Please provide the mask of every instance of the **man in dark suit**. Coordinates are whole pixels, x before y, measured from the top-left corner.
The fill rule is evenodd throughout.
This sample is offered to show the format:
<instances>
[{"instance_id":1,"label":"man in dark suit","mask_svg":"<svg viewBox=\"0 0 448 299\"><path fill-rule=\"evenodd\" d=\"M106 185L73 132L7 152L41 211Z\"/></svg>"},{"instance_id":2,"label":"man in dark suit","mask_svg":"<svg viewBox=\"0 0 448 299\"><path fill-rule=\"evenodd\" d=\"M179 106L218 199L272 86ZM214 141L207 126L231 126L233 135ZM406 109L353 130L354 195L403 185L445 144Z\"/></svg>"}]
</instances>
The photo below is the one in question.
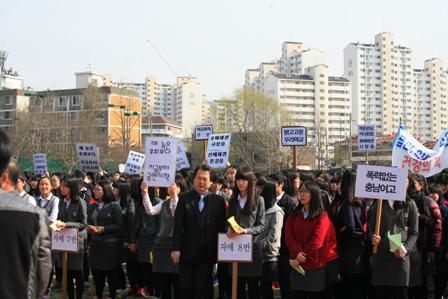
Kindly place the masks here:
<instances>
[{"instance_id":1,"label":"man in dark suit","mask_svg":"<svg viewBox=\"0 0 448 299\"><path fill-rule=\"evenodd\" d=\"M226 208L224 199L219 195L208 193L213 175L213 170L207 165L203 164L196 169L194 173L194 187L195 189L182 195L179 200L175 213L175 221L173 239L173 249L171 256L173 262L179 262L179 269L180 287L183 298L206 299L213 298L212 269L217 259L217 245L218 233L225 232L226 222Z\"/></svg>"}]
</instances>

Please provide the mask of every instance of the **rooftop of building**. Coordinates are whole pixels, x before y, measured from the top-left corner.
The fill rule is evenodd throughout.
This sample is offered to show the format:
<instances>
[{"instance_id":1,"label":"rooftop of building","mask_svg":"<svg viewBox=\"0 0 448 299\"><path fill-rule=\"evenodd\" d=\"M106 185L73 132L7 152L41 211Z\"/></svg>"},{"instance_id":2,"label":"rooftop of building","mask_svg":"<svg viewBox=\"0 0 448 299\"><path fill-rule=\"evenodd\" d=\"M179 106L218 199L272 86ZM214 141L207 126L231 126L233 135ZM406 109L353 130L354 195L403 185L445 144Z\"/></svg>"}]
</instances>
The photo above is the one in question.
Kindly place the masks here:
<instances>
[{"instance_id":1,"label":"rooftop of building","mask_svg":"<svg viewBox=\"0 0 448 299\"><path fill-rule=\"evenodd\" d=\"M280 79L288 79L305 80L313 80L313 78L311 76L307 75L288 75L277 73L272 73L273 76Z\"/></svg>"},{"instance_id":2,"label":"rooftop of building","mask_svg":"<svg viewBox=\"0 0 448 299\"><path fill-rule=\"evenodd\" d=\"M181 128L183 127L180 124L173 120L169 118L162 116L154 116L152 117L151 118L151 124L168 124L172 126L175 126Z\"/></svg>"},{"instance_id":3,"label":"rooftop of building","mask_svg":"<svg viewBox=\"0 0 448 299\"><path fill-rule=\"evenodd\" d=\"M291 41L285 41L282 43L293 44L303 44L303 42Z\"/></svg>"},{"instance_id":4,"label":"rooftop of building","mask_svg":"<svg viewBox=\"0 0 448 299\"><path fill-rule=\"evenodd\" d=\"M328 81L346 82L348 82L346 83L350 82L347 78L339 76L328 76Z\"/></svg>"},{"instance_id":5,"label":"rooftop of building","mask_svg":"<svg viewBox=\"0 0 448 299\"><path fill-rule=\"evenodd\" d=\"M81 95L85 90L86 92L87 88L76 88L74 89L66 89L52 90L38 91L28 92L32 94L30 95L43 96L62 96L77 95ZM125 96L135 97L139 97L138 93L132 90L122 88L106 86L102 86L104 87L98 87L98 89L104 93L120 95Z\"/></svg>"}]
</instances>

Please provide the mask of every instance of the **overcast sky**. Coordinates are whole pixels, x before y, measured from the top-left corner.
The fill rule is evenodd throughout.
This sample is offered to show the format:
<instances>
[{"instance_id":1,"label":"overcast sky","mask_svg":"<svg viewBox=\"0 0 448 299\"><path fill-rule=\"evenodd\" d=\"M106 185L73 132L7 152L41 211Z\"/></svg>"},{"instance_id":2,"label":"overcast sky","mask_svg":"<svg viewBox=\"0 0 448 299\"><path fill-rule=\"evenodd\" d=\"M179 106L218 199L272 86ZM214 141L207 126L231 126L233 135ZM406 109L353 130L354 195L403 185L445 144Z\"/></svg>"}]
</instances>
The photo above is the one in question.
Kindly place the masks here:
<instances>
[{"instance_id":1,"label":"overcast sky","mask_svg":"<svg viewBox=\"0 0 448 299\"><path fill-rule=\"evenodd\" d=\"M101 73L110 73L115 81L129 82L143 82L146 75L155 74L164 83L174 83L176 76L148 41L155 45L177 74L198 76L208 100L214 100L229 95L244 83L244 69L257 67L261 61L270 61L281 56L281 43L286 40L303 42L306 47L317 48L328 54L331 75L343 75L343 49L350 42L373 43L375 34L385 31L394 32L396 43L413 49L413 67L421 68L425 59L439 57L448 62L448 0L371 0L329 1L317 0L192 0L188 1L152 0L52 0L2 0L0 8L0 48L9 52L8 65L16 69L25 80L25 85L39 89L75 88L75 72L91 69Z\"/></svg>"}]
</instances>

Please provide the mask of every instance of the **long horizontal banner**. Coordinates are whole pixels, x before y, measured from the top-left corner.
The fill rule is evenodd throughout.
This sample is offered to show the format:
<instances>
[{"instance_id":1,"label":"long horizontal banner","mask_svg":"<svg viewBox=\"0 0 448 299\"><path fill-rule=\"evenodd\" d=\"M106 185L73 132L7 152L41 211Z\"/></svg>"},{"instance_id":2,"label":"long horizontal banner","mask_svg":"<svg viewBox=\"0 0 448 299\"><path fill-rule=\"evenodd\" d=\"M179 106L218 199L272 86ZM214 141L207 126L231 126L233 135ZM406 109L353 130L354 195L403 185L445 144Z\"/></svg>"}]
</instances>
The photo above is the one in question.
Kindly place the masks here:
<instances>
[{"instance_id":1,"label":"long horizontal banner","mask_svg":"<svg viewBox=\"0 0 448 299\"><path fill-rule=\"evenodd\" d=\"M429 177L441 172L443 169L448 168L448 129L446 129L438 140L433 149L429 149L423 145L417 140L407 131L405 130L404 126L400 126L395 140L393 144L392 155L392 166L404 168L415 174L419 174L425 177Z\"/></svg>"}]
</instances>

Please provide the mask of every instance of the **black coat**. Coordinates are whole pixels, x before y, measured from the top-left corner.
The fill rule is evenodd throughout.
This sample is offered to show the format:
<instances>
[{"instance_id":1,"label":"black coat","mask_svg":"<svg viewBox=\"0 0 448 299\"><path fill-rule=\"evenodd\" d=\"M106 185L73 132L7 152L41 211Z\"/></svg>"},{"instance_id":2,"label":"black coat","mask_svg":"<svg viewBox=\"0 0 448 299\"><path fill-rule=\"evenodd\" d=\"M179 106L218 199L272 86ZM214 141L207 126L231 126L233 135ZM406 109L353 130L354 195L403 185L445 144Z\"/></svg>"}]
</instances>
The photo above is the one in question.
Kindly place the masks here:
<instances>
[{"instance_id":1,"label":"black coat","mask_svg":"<svg viewBox=\"0 0 448 299\"><path fill-rule=\"evenodd\" d=\"M87 204L82 200L80 199L76 201L71 201L69 206L66 210L66 205L64 200L60 200L59 205L59 211L57 219L61 221L66 223L67 228L79 228L79 237L78 241L79 247L79 253L68 253L68 269L73 270L81 270L83 267L84 241L87 236L86 230L84 229L87 223ZM58 254L57 258L58 262L58 267L62 267L62 255Z\"/></svg>"},{"instance_id":2,"label":"black coat","mask_svg":"<svg viewBox=\"0 0 448 299\"><path fill-rule=\"evenodd\" d=\"M121 257L122 237L124 233L124 227L121 207L118 202L112 202L107 204L106 204L100 209L98 209L98 213L95 224L92 216L94 212L98 207L98 203L91 204L88 209L88 221L89 225L104 227L104 232L97 234L91 234L91 239L89 245L89 262L92 269L105 270L115 270L121 261Z\"/></svg>"},{"instance_id":3,"label":"black coat","mask_svg":"<svg viewBox=\"0 0 448 299\"><path fill-rule=\"evenodd\" d=\"M200 248L201 236L200 223L200 216L198 208L198 200L200 195L194 190L193 190L182 195L179 199L175 213L175 221L173 239L173 250L181 252L180 261L191 262L197 258L198 251ZM225 201L222 197L215 194L207 194L204 199L205 203L204 209L201 213L205 213L206 220L205 233L207 249L207 257L210 262L215 263L217 259L217 253L218 233L225 233L226 223L226 208Z\"/></svg>"}]
</instances>

